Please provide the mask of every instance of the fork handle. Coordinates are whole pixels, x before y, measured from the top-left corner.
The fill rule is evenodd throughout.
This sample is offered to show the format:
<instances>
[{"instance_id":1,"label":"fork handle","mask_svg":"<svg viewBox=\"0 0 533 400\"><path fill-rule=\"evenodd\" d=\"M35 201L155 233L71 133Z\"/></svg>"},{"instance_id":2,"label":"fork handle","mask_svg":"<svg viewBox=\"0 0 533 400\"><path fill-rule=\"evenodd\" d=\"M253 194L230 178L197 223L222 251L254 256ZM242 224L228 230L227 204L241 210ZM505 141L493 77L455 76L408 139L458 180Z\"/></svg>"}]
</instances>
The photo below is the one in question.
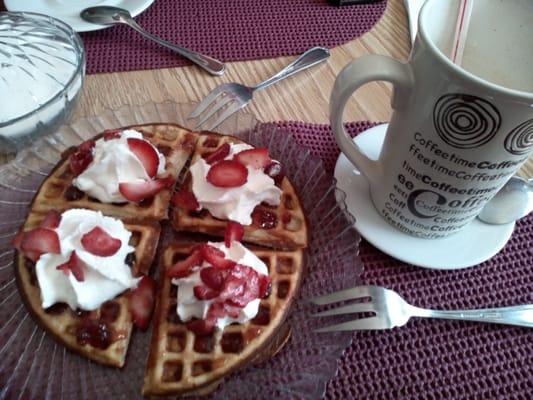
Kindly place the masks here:
<instances>
[{"instance_id":1,"label":"fork handle","mask_svg":"<svg viewBox=\"0 0 533 400\"><path fill-rule=\"evenodd\" d=\"M270 78L257 85L253 89L254 91L263 89L271 85L296 73L304 70L328 59L330 55L329 49L319 47L315 47L308 50L290 64Z\"/></svg>"},{"instance_id":2,"label":"fork handle","mask_svg":"<svg viewBox=\"0 0 533 400\"><path fill-rule=\"evenodd\" d=\"M421 309L417 307L413 307L412 316L458 320L463 320L513 325L529 327L533 327L533 304L522 305L499 308L492 308L472 310L460 310L448 311Z\"/></svg>"}]
</instances>

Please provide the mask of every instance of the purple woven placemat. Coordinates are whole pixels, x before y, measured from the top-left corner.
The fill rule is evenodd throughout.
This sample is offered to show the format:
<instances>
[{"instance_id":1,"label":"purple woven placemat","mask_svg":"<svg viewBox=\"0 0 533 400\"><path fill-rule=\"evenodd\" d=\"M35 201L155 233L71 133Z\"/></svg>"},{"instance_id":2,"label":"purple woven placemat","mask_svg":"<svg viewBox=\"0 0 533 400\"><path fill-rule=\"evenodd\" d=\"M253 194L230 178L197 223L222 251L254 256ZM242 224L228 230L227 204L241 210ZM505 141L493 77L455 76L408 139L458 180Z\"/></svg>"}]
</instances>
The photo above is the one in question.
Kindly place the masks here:
<instances>
[{"instance_id":1,"label":"purple woven placemat","mask_svg":"<svg viewBox=\"0 0 533 400\"><path fill-rule=\"evenodd\" d=\"M158 0L135 20L149 31L171 42L226 61L256 59L298 54L313 46L334 47L360 36L377 22L385 10L386 0L379 3L338 8L329 5L326 0ZM190 63L177 55L143 38L131 29L124 26L117 26L105 30L82 34L87 56L87 74L184 66Z\"/></svg>"},{"instance_id":2,"label":"purple woven placemat","mask_svg":"<svg viewBox=\"0 0 533 400\"><path fill-rule=\"evenodd\" d=\"M387 331L355 332L352 345L346 350L340 362L337 376L328 383L326 399L391 399L408 398L441 399L504 399L531 399L533 395L533 332L525 328L451 321L414 319L407 326ZM497 307L518 304L533 303L533 214L518 222L510 240L503 250L491 259L473 268L455 271L435 271L413 267L386 255L362 240L360 252L365 270L361 278L363 284L374 284L388 287L401 293L409 303L422 307L448 309ZM332 172L339 153L329 126L290 122L278 122L277 125L292 132L300 143L307 146L324 161L328 170ZM347 129L353 136L373 125L367 121L347 124Z\"/></svg>"}]
</instances>

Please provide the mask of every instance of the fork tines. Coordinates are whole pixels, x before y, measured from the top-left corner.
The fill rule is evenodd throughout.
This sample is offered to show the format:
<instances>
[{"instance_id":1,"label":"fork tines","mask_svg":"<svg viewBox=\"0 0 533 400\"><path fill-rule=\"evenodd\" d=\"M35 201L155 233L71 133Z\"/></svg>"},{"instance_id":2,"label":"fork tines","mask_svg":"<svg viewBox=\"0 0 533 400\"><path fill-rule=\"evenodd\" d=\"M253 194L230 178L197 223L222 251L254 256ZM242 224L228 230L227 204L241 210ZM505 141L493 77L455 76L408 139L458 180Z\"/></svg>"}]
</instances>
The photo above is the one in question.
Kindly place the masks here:
<instances>
[{"instance_id":1,"label":"fork tines","mask_svg":"<svg viewBox=\"0 0 533 400\"><path fill-rule=\"evenodd\" d=\"M361 286L343 290L310 299L310 302L321 306L340 302L348 300L361 300L367 298L371 298L377 295L379 288L378 286ZM383 329L376 317L368 317L337 324L318 329L314 331L318 333L325 332L360 330L366 330ZM346 314L365 313L369 312L376 313L377 311L374 303L370 302L357 302L351 304L315 313L310 316L316 317L322 317Z\"/></svg>"}]
</instances>

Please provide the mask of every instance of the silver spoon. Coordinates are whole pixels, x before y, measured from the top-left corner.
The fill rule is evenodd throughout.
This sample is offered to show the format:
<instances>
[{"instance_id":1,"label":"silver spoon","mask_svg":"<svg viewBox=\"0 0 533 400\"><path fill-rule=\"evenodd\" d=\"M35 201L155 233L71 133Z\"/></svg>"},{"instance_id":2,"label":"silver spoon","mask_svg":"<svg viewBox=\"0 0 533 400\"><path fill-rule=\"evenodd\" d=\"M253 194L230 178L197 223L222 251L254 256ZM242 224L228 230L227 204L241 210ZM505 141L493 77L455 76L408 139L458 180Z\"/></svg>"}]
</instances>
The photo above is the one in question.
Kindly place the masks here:
<instances>
[{"instance_id":1,"label":"silver spoon","mask_svg":"<svg viewBox=\"0 0 533 400\"><path fill-rule=\"evenodd\" d=\"M491 224L507 224L525 216L533 210L533 179L523 179L514 175L484 207L478 217L481 221Z\"/></svg>"},{"instance_id":2,"label":"silver spoon","mask_svg":"<svg viewBox=\"0 0 533 400\"><path fill-rule=\"evenodd\" d=\"M208 72L213 75L221 75L225 72L225 67L223 63L215 59L170 43L146 31L140 26L135 21L127 10L121 8L109 6L97 6L84 9L80 14L81 18L88 22L102 25L125 24L129 26L147 38L159 44L172 50L193 62Z\"/></svg>"}]
</instances>

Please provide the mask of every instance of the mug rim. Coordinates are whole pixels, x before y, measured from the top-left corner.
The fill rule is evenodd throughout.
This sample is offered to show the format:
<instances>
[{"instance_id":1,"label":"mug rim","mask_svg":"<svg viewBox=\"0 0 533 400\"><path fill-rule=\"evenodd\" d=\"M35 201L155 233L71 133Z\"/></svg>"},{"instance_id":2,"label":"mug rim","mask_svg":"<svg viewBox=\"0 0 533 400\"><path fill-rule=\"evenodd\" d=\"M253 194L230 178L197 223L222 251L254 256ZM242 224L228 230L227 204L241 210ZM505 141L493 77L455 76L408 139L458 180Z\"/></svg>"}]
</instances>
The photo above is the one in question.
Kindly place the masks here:
<instances>
[{"instance_id":1,"label":"mug rim","mask_svg":"<svg viewBox=\"0 0 533 400\"><path fill-rule=\"evenodd\" d=\"M505 87L482 78L468 71L454 63L442 52L430 38L425 26L424 21L429 13L431 4L441 0L426 0L422 8L418 18L418 36L438 58L448 70L464 78L466 78L481 86L484 86L493 91L508 96L515 97L532 102L533 102L533 92L529 92Z\"/></svg>"}]
</instances>

